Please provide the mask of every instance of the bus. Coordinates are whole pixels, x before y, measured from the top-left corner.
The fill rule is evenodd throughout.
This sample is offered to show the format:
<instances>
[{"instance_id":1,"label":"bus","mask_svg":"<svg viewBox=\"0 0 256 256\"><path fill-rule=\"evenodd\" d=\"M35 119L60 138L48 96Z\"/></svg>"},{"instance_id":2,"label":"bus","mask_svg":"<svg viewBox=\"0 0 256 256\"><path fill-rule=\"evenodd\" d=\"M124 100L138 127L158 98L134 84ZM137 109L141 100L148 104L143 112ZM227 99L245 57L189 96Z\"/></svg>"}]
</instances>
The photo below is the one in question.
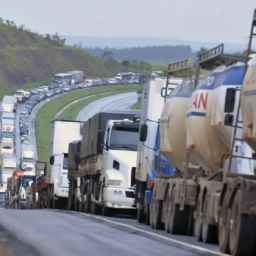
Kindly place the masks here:
<instances>
[{"instance_id":1,"label":"bus","mask_svg":"<svg viewBox=\"0 0 256 256\"><path fill-rule=\"evenodd\" d=\"M60 74L55 74L53 79L52 80L53 82L58 84L62 86L71 85L72 78L72 74L64 73L58 73Z\"/></svg>"}]
</instances>

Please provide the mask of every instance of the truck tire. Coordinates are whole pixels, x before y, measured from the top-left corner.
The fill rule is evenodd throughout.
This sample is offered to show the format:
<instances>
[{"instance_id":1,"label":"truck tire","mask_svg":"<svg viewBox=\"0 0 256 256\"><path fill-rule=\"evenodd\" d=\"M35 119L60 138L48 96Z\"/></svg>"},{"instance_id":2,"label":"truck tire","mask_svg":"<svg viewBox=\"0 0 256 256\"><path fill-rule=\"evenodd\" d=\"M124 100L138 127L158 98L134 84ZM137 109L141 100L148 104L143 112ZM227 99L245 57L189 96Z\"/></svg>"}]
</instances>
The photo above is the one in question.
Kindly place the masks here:
<instances>
[{"instance_id":1,"label":"truck tire","mask_svg":"<svg viewBox=\"0 0 256 256\"><path fill-rule=\"evenodd\" d=\"M221 209L218 224L218 237L219 247L221 252L226 254L230 254L229 244L230 228L231 211L232 210L227 207L228 193L226 193L224 197L223 202L221 206Z\"/></svg>"},{"instance_id":2,"label":"truck tire","mask_svg":"<svg viewBox=\"0 0 256 256\"><path fill-rule=\"evenodd\" d=\"M114 210L111 208L105 207L103 204L102 209L102 216L109 217L113 216L113 214Z\"/></svg>"},{"instance_id":3,"label":"truck tire","mask_svg":"<svg viewBox=\"0 0 256 256\"><path fill-rule=\"evenodd\" d=\"M196 237L198 241L202 241L202 218L201 220L202 212L202 208L203 196L203 192L201 191L198 196L196 204L195 225L195 237Z\"/></svg>"},{"instance_id":4,"label":"truck tire","mask_svg":"<svg viewBox=\"0 0 256 256\"><path fill-rule=\"evenodd\" d=\"M175 186L172 190L171 199L170 197L171 205L171 213L169 221L169 229L171 234L184 235L188 234L187 233L188 226L189 222L189 216L190 210L189 212L189 207L185 206L183 211L180 211L180 205L175 202L176 187Z\"/></svg>"},{"instance_id":5,"label":"truck tire","mask_svg":"<svg viewBox=\"0 0 256 256\"><path fill-rule=\"evenodd\" d=\"M146 212L145 223L146 225L150 225L150 206L148 205L146 205Z\"/></svg>"},{"instance_id":6,"label":"truck tire","mask_svg":"<svg viewBox=\"0 0 256 256\"><path fill-rule=\"evenodd\" d=\"M163 230L164 228L164 223L162 223L162 217L163 205L163 201L161 200L157 200L153 201L155 202L155 204L154 221L153 219L154 223L154 228L158 230Z\"/></svg>"},{"instance_id":7,"label":"truck tire","mask_svg":"<svg viewBox=\"0 0 256 256\"><path fill-rule=\"evenodd\" d=\"M217 225L215 225L209 224L208 217L207 219L208 213L208 197L206 194L203 205L202 224L202 239L204 243L212 243L217 244L218 240L217 241L218 235Z\"/></svg>"},{"instance_id":8,"label":"truck tire","mask_svg":"<svg viewBox=\"0 0 256 256\"><path fill-rule=\"evenodd\" d=\"M143 189L143 184L141 182L137 181L136 187L137 185L136 192L136 205L139 204L139 207L137 209L137 221L140 223L144 223L145 221L146 216L145 215L143 207L144 202L143 201L144 198L140 198L139 199L138 194L143 195L144 195L145 190L144 192Z\"/></svg>"},{"instance_id":9,"label":"truck tire","mask_svg":"<svg viewBox=\"0 0 256 256\"><path fill-rule=\"evenodd\" d=\"M153 198L151 198L150 209L150 225L153 230L154 228L155 222L154 221L154 217L155 219L154 215L155 213L153 207L155 199Z\"/></svg>"},{"instance_id":10,"label":"truck tire","mask_svg":"<svg viewBox=\"0 0 256 256\"><path fill-rule=\"evenodd\" d=\"M85 198L86 196L86 201L84 203L84 212L89 213L90 211L90 194L87 192L89 192L89 188L91 187L88 186L86 191L86 195Z\"/></svg>"},{"instance_id":11,"label":"truck tire","mask_svg":"<svg viewBox=\"0 0 256 256\"><path fill-rule=\"evenodd\" d=\"M83 212L84 203L80 201L79 200L78 206L78 210L79 212Z\"/></svg>"},{"instance_id":12,"label":"truck tire","mask_svg":"<svg viewBox=\"0 0 256 256\"><path fill-rule=\"evenodd\" d=\"M240 203L241 199L241 192L242 191L238 190L235 196L232 204L231 213L231 220L236 220L235 222L231 224L230 235L230 247L231 255L235 256L246 255L253 255L255 245L256 231L256 220L247 215L240 213L240 207L238 207L242 204Z\"/></svg>"}]
</instances>

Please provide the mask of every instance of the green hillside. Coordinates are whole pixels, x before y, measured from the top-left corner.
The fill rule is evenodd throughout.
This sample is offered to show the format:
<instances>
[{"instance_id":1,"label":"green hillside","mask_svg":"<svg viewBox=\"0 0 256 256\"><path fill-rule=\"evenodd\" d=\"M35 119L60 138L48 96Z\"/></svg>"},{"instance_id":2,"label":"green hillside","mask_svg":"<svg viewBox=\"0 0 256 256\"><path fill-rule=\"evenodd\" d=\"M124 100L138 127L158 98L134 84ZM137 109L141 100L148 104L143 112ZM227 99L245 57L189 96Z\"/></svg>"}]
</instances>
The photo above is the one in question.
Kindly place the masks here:
<instances>
[{"instance_id":1,"label":"green hillside","mask_svg":"<svg viewBox=\"0 0 256 256\"><path fill-rule=\"evenodd\" d=\"M65 72L76 69L83 70L85 75L89 77L111 77L117 72L126 71L127 68L116 62L105 61L89 54L79 48L68 47L64 43L66 42L57 38L57 40L45 36L39 35L35 32L32 32L24 26L16 26L14 22L6 21L4 22L0 17L0 88L9 87L13 85L22 85L33 82L43 81L52 77L54 73ZM139 72L141 70L133 70Z\"/></svg>"}]
</instances>

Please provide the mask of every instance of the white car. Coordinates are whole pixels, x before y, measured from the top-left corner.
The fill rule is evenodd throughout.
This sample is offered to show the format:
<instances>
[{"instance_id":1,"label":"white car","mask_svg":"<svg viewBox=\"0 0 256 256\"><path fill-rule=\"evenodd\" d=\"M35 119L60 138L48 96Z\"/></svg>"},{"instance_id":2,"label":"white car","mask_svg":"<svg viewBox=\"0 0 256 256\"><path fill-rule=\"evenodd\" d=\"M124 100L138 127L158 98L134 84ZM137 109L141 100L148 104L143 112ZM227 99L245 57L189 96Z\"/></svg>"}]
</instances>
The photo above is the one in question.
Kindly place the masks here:
<instances>
[{"instance_id":1,"label":"white car","mask_svg":"<svg viewBox=\"0 0 256 256\"><path fill-rule=\"evenodd\" d=\"M23 143L21 144L30 145L30 141L27 137L27 139L25 139L21 142Z\"/></svg>"}]
</instances>

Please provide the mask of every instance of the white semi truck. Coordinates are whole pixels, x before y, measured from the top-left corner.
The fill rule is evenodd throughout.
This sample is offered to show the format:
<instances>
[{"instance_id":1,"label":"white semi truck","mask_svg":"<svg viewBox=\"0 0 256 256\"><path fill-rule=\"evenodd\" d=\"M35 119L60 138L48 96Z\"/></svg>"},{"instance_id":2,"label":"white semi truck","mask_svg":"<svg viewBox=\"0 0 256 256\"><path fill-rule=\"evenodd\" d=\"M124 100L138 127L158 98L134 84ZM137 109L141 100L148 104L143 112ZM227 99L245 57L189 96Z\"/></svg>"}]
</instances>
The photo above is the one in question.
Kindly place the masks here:
<instances>
[{"instance_id":1,"label":"white semi truck","mask_svg":"<svg viewBox=\"0 0 256 256\"><path fill-rule=\"evenodd\" d=\"M22 144L21 154L20 165L21 170L34 171L35 171L34 160L35 162L34 156L35 158L35 147L34 145L30 145Z\"/></svg>"},{"instance_id":2,"label":"white semi truck","mask_svg":"<svg viewBox=\"0 0 256 256\"><path fill-rule=\"evenodd\" d=\"M1 124L2 132L9 132L14 133L15 125L15 114L10 112L11 113L5 112L3 112L2 115L1 120Z\"/></svg>"},{"instance_id":3,"label":"white semi truck","mask_svg":"<svg viewBox=\"0 0 256 256\"><path fill-rule=\"evenodd\" d=\"M10 96L6 95L3 97L2 104L2 112L7 112L11 113L16 112L17 100L14 96Z\"/></svg>"},{"instance_id":4,"label":"white semi truck","mask_svg":"<svg viewBox=\"0 0 256 256\"><path fill-rule=\"evenodd\" d=\"M84 78L84 74L83 71L68 71L67 73L72 75L72 84L75 84L82 83Z\"/></svg>"},{"instance_id":5,"label":"white semi truck","mask_svg":"<svg viewBox=\"0 0 256 256\"><path fill-rule=\"evenodd\" d=\"M69 208L76 204L79 211L98 213L101 209L102 215L111 215L123 211L127 211L133 215L135 212L135 170L137 154L137 148L139 132L139 127L138 116L141 111L107 111L96 114L85 123L83 127L83 134L81 142L81 147L79 153L79 146L73 145L74 149L71 151L72 145L70 145L70 151L74 155L69 158L70 167L69 169L70 185L69 202L68 206ZM80 165L77 171L74 161Z\"/></svg>"},{"instance_id":6,"label":"white semi truck","mask_svg":"<svg viewBox=\"0 0 256 256\"><path fill-rule=\"evenodd\" d=\"M7 189L7 179L11 177L13 172L15 171L17 166L16 157L14 154L3 154L1 155L0 164L1 167L0 172L0 185L1 205L0 207L4 209L6 191Z\"/></svg>"},{"instance_id":7,"label":"white semi truck","mask_svg":"<svg viewBox=\"0 0 256 256\"><path fill-rule=\"evenodd\" d=\"M14 97L16 98L17 102L18 102L22 103L25 102L26 98L26 96L23 90L18 90L14 92Z\"/></svg>"},{"instance_id":8,"label":"white semi truck","mask_svg":"<svg viewBox=\"0 0 256 256\"><path fill-rule=\"evenodd\" d=\"M178 84L182 83L182 79L176 78L169 78L168 80L165 78L152 78L147 81L143 86L142 94L143 98L142 97L141 115L140 122L141 130L146 128L149 135L144 142L139 142L138 147L138 151L136 171L136 198L137 218L139 222L148 221L149 204L150 200L144 200L148 198L147 193L153 185L153 182L155 175L156 168L155 167L159 158L155 156L158 149L155 145L159 127L159 121L164 104L165 96L170 94ZM164 172L169 170L167 168L162 168ZM166 83L167 85L167 93L166 90Z\"/></svg>"},{"instance_id":9,"label":"white semi truck","mask_svg":"<svg viewBox=\"0 0 256 256\"><path fill-rule=\"evenodd\" d=\"M68 169L68 151L69 143L75 140L81 139L81 122L75 121L71 121L55 120L51 122L49 150L50 155L49 160L46 171L47 195L47 199L48 207L59 208L66 207L67 203L68 196L69 190L69 185L67 177Z\"/></svg>"}]
</instances>

